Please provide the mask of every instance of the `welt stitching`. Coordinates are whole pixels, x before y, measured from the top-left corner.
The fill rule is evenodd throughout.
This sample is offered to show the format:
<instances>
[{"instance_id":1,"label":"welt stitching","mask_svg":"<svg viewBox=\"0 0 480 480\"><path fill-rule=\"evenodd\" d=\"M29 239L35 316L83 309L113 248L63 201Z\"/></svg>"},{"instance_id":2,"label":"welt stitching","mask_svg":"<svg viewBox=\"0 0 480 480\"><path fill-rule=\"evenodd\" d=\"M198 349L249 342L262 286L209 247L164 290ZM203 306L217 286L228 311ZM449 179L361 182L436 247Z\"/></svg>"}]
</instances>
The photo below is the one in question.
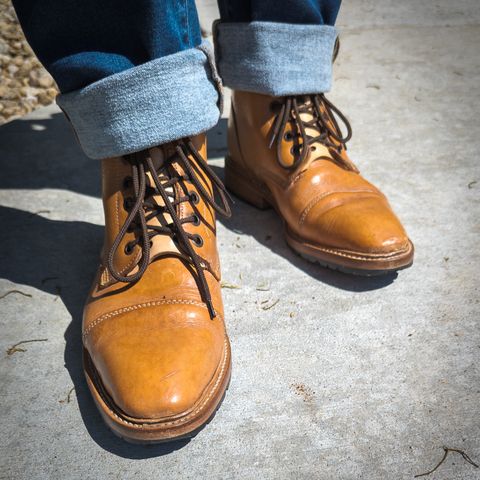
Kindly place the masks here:
<instances>
[{"instance_id":1,"label":"welt stitching","mask_svg":"<svg viewBox=\"0 0 480 480\"><path fill-rule=\"evenodd\" d=\"M406 252L409 250L409 245L397 251L390 254L373 254L369 257L342 252L338 250L321 247L316 245L314 248L329 253L335 254L335 255L353 259L367 261L377 261L382 258L386 259L390 259L392 257L397 256Z\"/></svg>"}]
</instances>

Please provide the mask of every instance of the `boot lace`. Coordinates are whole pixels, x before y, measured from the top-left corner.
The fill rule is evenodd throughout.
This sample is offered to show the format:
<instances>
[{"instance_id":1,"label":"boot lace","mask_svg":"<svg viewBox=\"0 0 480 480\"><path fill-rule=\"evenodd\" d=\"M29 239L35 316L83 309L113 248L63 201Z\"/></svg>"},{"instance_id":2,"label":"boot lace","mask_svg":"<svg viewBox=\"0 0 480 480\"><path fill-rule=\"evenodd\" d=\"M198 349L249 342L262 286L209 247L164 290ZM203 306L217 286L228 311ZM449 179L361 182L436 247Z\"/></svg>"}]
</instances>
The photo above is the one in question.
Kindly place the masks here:
<instances>
[{"instance_id":1,"label":"boot lace","mask_svg":"<svg viewBox=\"0 0 480 480\"><path fill-rule=\"evenodd\" d=\"M273 130L269 145L271 149L276 140L277 154L277 160L282 167L289 169L295 169L304 163L308 157L314 143L318 142L339 153L346 148L346 143L351 139L352 133L351 126L344 114L322 94L315 94L311 95L287 96L273 102L272 108L276 114ZM282 144L283 140L295 142L290 152L294 157L293 163L286 163L282 156ZM337 117L341 120L347 132L344 137L337 121ZM313 117L310 121L303 120L300 114L308 114ZM307 134L307 129L314 129L319 135L313 136ZM289 123L293 128L287 131Z\"/></svg>"},{"instance_id":2,"label":"boot lace","mask_svg":"<svg viewBox=\"0 0 480 480\"><path fill-rule=\"evenodd\" d=\"M150 262L150 252L153 238L159 235L167 235L174 240L182 256L193 268L196 274L196 282L203 300L207 306L211 319L216 315L204 270L208 262L195 252L192 243L199 247L204 244L201 235L186 232L183 226L187 223L200 224L200 217L195 214L182 218L177 214L179 204L186 202L197 204L201 198L219 214L227 217L231 215L229 203L230 198L223 184L197 150L190 139L177 141L174 155L164 159L160 167L156 167L148 152L144 151L126 156L131 165L132 175L126 178L124 187L133 186L133 197L125 200L126 208L129 214L113 243L107 258L107 268L112 277L120 282L131 283L138 281L145 272ZM125 253L130 255L137 244L141 246L142 255L135 273L124 275L114 267L114 257L127 232L136 232L135 239L125 245ZM184 194L178 194L175 185L190 181L196 189L185 192L185 188L179 188ZM208 192L200 180L201 177L211 179L212 193ZM160 196L164 204L160 205L152 198ZM147 224L154 218L158 219L159 225ZM173 163L177 163L183 172L181 175ZM195 159L196 163L189 161L189 155ZM171 217L169 222L165 215ZM219 202L215 199L219 196Z\"/></svg>"}]
</instances>

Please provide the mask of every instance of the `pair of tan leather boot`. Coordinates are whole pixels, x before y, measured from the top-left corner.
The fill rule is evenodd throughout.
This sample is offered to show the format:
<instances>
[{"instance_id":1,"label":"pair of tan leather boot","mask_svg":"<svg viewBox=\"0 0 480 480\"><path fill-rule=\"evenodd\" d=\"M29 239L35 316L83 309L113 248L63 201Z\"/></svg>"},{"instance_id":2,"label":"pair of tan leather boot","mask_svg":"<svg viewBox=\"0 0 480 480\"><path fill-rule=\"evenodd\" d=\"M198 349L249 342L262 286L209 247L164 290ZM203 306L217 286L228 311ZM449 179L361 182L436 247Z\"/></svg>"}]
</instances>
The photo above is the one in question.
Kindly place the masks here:
<instances>
[{"instance_id":1,"label":"pair of tan leather boot","mask_svg":"<svg viewBox=\"0 0 480 480\"><path fill-rule=\"evenodd\" d=\"M103 417L113 431L127 440L135 442L159 442L191 436L207 422L220 404L229 382L231 367L230 347L225 327L220 285L220 267L216 244L215 214L230 215L226 190L207 164L205 136L201 135L124 157L104 160L102 166L106 232L100 267L86 304L83 323L84 365L88 385ZM228 133L229 155L225 161L226 186L239 197L261 208L274 207L284 221L286 241L295 251L312 261L348 272L368 275L385 273L410 266L413 258L413 246L382 192L362 178L347 155L345 144L352 134L346 118L321 94L276 98L245 92L234 92ZM347 132L344 138L337 120L345 122Z\"/></svg>"}]
</instances>

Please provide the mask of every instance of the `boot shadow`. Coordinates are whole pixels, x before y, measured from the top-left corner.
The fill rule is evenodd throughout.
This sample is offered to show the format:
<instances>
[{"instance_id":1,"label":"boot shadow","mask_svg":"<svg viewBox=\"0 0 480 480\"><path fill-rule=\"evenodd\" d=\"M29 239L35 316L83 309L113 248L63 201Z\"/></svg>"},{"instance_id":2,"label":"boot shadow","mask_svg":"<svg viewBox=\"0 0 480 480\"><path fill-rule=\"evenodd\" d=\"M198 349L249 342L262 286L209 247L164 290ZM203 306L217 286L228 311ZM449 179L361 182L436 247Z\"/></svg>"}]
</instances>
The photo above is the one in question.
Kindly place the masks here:
<instances>
[{"instance_id":1,"label":"boot shadow","mask_svg":"<svg viewBox=\"0 0 480 480\"><path fill-rule=\"evenodd\" d=\"M27 285L60 298L70 314L72 319L64 334L65 341L64 362L75 388L75 394L83 422L93 440L105 450L125 458L140 459L167 454L184 446L186 442L147 446L129 444L114 435L104 423L92 399L85 380L82 365L82 351L81 328L83 306L98 262L98 256L103 239L103 227L84 222L53 221L40 216L12 208L0 207L0 220L3 229L2 240L2 253L0 253L1 277L20 285Z\"/></svg>"}]
</instances>

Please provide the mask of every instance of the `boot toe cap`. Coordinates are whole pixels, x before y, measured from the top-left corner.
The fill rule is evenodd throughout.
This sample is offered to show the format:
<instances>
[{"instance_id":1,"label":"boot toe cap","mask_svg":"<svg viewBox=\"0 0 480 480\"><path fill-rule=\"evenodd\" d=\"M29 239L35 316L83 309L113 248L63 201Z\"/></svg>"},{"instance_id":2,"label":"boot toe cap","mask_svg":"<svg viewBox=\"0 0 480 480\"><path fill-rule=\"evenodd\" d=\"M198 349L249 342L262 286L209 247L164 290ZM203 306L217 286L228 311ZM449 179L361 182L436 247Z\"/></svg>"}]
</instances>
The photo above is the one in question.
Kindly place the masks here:
<instances>
[{"instance_id":1,"label":"boot toe cap","mask_svg":"<svg viewBox=\"0 0 480 480\"><path fill-rule=\"evenodd\" d=\"M108 320L96 328L94 339L90 344L88 349L103 386L118 409L126 416L135 419L160 420L185 413L192 409L202 396L215 375L222 358L224 339L220 331L213 326L204 307L166 305L144 309L141 313L129 312Z\"/></svg>"},{"instance_id":2,"label":"boot toe cap","mask_svg":"<svg viewBox=\"0 0 480 480\"><path fill-rule=\"evenodd\" d=\"M409 240L405 230L385 199L379 195L369 195L360 197L353 195L345 195L327 203L319 202L310 210L304 221L304 228L311 239L319 243L336 248L372 254L388 254L397 252L408 248Z\"/></svg>"}]
</instances>

